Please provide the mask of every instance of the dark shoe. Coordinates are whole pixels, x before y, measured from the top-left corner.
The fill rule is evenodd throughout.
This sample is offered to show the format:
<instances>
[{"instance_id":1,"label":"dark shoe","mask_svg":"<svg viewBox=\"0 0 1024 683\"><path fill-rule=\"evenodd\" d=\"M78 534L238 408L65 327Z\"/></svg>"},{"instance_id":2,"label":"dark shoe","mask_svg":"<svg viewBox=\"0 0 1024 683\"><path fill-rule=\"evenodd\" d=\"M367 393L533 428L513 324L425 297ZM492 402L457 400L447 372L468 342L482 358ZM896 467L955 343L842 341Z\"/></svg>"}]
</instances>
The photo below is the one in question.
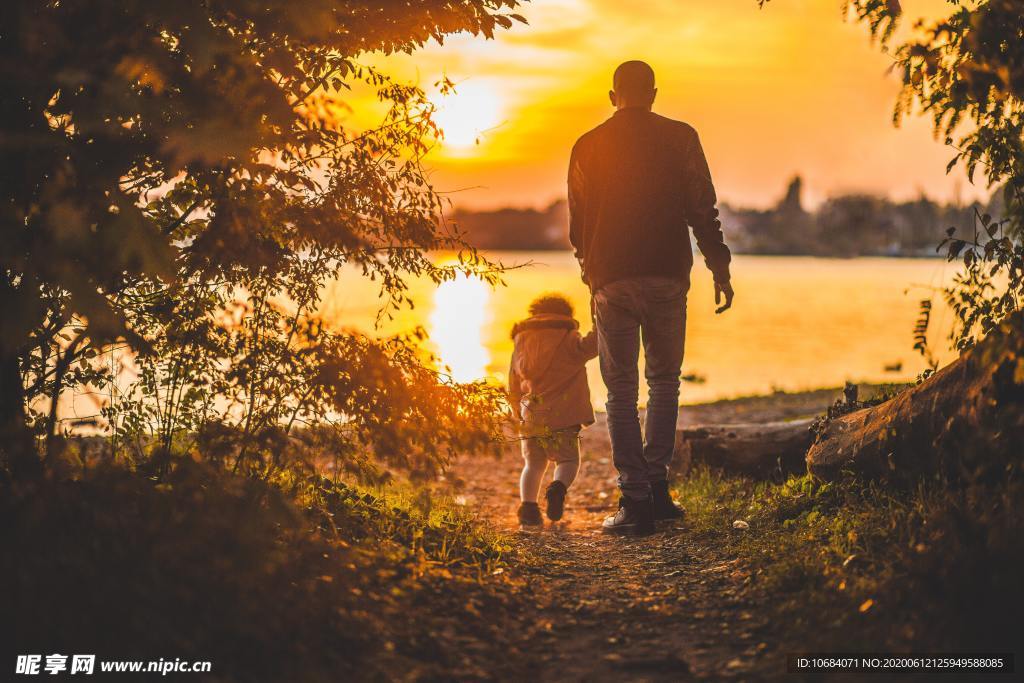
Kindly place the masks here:
<instances>
[{"instance_id":1,"label":"dark shoe","mask_svg":"<svg viewBox=\"0 0 1024 683\"><path fill-rule=\"evenodd\" d=\"M653 516L655 521L676 520L684 518L684 512L674 501L671 497L667 481L659 481L657 482L652 482Z\"/></svg>"},{"instance_id":2,"label":"dark shoe","mask_svg":"<svg viewBox=\"0 0 1024 683\"><path fill-rule=\"evenodd\" d=\"M654 533L655 529L653 514L653 507L651 498L641 499L633 499L623 496L620 500L618 512L613 516L608 517L603 521L602 530L606 533L644 535Z\"/></svg>"},{"instance_id":3,"label":"dark shoe","mask_svg":"<svg viewBox=\"0 0 1024 683\"><path fill-rule=\"evenodd\" d=\"M518 510L518 519L520 524L524 526L543 526L543 521L539 507L537 503L532 503L522 502Z\"/></svg>"},{"instance_id":4,"label":"dark shoe","mask_svg":"<svg viewBox=\"0 0 1024 683\"><path fill-rule=\"evenodd\" d=\"M554 480L548 486L545 492L547 517L553 521L558 521L562 518L564 511L564 504L567 488L564 483L558 480Z\"/></svg>"}]
</instances>

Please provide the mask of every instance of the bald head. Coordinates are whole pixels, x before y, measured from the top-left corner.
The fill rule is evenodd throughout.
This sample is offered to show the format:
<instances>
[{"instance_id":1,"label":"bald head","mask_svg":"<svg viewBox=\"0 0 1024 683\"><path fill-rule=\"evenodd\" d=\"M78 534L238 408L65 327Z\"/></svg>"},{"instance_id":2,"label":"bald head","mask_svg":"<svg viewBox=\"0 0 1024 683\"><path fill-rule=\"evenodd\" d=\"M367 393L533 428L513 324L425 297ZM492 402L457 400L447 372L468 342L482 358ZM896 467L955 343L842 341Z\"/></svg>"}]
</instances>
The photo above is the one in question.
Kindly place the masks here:
<instances>
[{"instance_id":1,"label":"bald head","mask_svg":"<svg viewBox=\"0 0 1024 683\"><path fill-rule=\"evenodd\" d=\"M613 76L613 89L609 94L612 104L619 109L634 107L644 107L649 109L653 103L656 94L654 70L646 63L638 60L632 60L620 64L616 69Z\"/></svg>"}]
</instances>

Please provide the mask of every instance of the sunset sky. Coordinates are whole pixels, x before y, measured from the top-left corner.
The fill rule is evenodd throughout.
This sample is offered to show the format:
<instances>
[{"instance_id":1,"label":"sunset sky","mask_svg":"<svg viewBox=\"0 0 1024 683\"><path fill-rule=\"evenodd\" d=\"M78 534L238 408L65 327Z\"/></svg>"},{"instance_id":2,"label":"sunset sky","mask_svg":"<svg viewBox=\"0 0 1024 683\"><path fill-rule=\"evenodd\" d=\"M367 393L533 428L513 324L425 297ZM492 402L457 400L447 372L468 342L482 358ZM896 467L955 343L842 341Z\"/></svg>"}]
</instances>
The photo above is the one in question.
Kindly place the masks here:
<instances>
[{"instance_id":1,"label":"sunset sky","mask_svg":"<svg viewBox=\"0 0 1024 683\"><path fill-rule=\"evenodd\" d=\"M843 18L839 0L773 0L761 11L754 0L681 1L677 0L536 0L521 9L530 26L517 25L491 41L460 35L441 45L432 44L414 54L379 58L374 62L400 78L428 89L444 74L459 85L457 95L438 99L440 123L447 129L447 141L429 156L435 187L450 194L454 204L467 207L542 206L563 195L568 152L577 137L612 114L607 95L614 66L627 59L643 59L655 67L659 92L654 111L692 123L700 132L721 199L738 206L765 206L777 200L791 175L802 174L810 203L843 191L870 191L901 199L924 193L942 199L977 196L985 190L968 185L961 172L943 173L951 151L933 138L929 120L918 117L894 129L891 114L898 87L896 75L886 73L891 60L870 42L867 27ZM947 7L945 0L905 0L904 27L920 16L935 16Z\"/></svg>"}]
</instances>

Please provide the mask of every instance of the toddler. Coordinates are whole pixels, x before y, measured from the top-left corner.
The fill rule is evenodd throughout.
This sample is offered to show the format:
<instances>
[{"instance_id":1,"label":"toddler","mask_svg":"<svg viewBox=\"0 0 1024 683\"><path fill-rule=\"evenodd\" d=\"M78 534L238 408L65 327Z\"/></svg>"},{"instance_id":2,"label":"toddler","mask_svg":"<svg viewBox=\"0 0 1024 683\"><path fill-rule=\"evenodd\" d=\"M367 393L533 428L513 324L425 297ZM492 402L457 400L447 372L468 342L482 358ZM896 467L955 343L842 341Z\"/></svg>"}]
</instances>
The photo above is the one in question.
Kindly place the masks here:
<instances>
[{"instance_id":1,"label":"toddler","mask_svg":"<svg viewBox=\"0 0 1024 683\"><path fill-rule=\"evenodd\" d=\"M512 328L514 346L509 375L509 397L513 412L519 423L524 465L520 479L521 504L518 513L519 523L525 526L543 525L538 502L539 491L549 460L555 463L553 479L545 491L547 517L554 522L562 518L567 490L575 478L580 466L579 434L583 427L595 421L584 364L597 355L597 339L593 330L584 337L580 334L571 303L561 294L545 294L536 299L528 306L529 317Z\"/></svg>"}]
</instances>

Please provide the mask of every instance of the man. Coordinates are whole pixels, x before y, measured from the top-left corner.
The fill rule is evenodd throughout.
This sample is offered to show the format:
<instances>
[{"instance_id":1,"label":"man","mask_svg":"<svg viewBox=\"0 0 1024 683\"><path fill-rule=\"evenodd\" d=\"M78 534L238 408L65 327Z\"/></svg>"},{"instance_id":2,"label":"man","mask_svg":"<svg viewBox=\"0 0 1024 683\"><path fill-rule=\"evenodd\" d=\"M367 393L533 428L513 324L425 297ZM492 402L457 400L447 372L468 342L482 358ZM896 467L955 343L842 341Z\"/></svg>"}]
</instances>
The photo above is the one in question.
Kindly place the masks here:
<instances>
[{"instance_id":1,"label":"man","mask_svg":"<svg viewBox=\"0 0 1024 683\"><path fill-rule=\"evenodd\" d=\"M683 513L670 498L667 477L674 446L685 332L686 301L693 258L687 225L692 227L699 248L714 277L717 314L729 308L734 300L729 274L730 252L723 239L710 172L696 132L690 125L654 114L651 109L657 92L652 68L642 61L626 61L615 70L610 100L616 111L612 117L580 138L572 150L568 180L570 239L593 297L601 373L608 390L607 411L609 431L621 495L619 512L603 522L605 532L651 534L656 520L679 518ZM643 437L638 416L638 360L642 339L649 396Z\"/></svg>"}]
</instances>

